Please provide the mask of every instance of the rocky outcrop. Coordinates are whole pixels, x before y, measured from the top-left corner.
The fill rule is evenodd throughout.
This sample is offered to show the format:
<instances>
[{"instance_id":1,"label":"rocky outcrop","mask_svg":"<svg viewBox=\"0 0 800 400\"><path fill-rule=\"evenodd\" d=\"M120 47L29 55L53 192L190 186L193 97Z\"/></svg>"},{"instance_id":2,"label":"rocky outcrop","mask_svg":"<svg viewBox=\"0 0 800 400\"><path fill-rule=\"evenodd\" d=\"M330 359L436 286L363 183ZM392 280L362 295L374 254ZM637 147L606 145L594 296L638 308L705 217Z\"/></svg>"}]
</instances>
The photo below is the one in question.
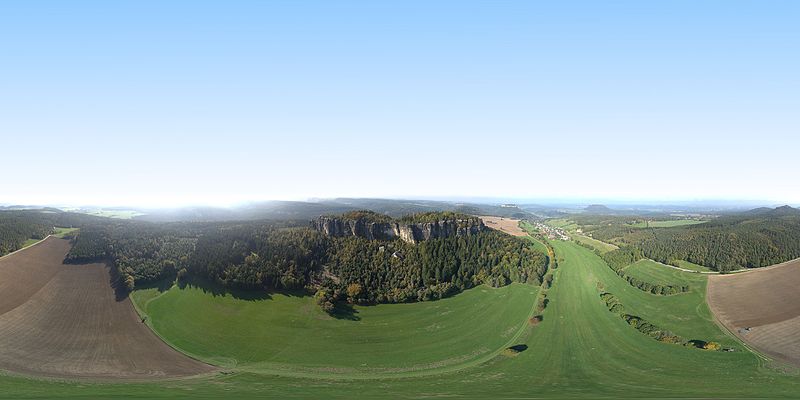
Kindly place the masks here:
<instances>
[{"instance_id":1,"label":"rocky outcrop","mask_svg":"<svg viewBox=\"0 0 800 400\"><path fill-rule=\"evenodd\" d=\"M372 222L365 219L350 219L338 217L322 217L318 218L312 222L314 228L327 235L339 237L348 236L356 236L371 240L388 240L399 239L412 244L431 239L458 236L470 236L487 229L480 218L474 217L446 219L429 222L404 223L395 221L389 222Z\"/></svg>"}]
</instances>

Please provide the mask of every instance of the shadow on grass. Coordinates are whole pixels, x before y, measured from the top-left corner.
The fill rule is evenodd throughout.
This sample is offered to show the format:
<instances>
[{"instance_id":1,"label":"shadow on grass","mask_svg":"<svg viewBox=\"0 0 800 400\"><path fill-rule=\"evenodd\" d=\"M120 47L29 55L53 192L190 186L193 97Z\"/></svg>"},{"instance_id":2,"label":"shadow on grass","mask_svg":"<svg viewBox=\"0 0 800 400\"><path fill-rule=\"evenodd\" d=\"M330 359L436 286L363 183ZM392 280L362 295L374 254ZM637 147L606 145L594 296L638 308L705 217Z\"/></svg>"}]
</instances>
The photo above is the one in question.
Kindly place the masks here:
<instances>
[{"instance_id":1,"label":"shadow on grass","mask_svg":"<svg viewBox=\"0 0 800 400\"><path fill-rule=\"evenodd\" d=\"M690 340L687 342L690 346L701 349L704 349L708 342L703 340L693 339L694 340Z\"/></svg>"},{"instance_id":2,"label":"shadow on grass","mask_svg":"<svg viewBox=\"0 0 800 400\"><path fill-rule=\"evenodd\" d=\"M350 304L342 302L337 303L332 312L328 314L334 318L342 320L359 321L361 320L361 317L357 315L358 311Z\"/></svg>"},{"instance_id":3,"label":"shadow on grass","mask_svg":"<svg viewBox=\"0 0 800 400\"><path fill-rule=\"evenodd\" d=\"M174 278L165 278L157 281L140 284L136 283L136 289L157 289L159 293L165 292L173 286L175 282Z\"/></svg>"},{"instance_id":4,"label":"shadow on grass","mask_svg":"<svg viewBox=\"0 0 800 400\"><path fill-rule=\"evenodd\" d=\"M517 353L523 352L524 351L528 349L528 346L525 344L520 344L512 346L511 346L507 349L509 349Z\"/></svg>"},{"instance_id":5,"label":"shadow on grass","mask_svg":"<svg viewBox=\"0 0 800 400\"><path fill-rule=\"evenodd\" d=\"M259 289L250 289L228 288L216 282L208 281L210 280L194 277L177 281L178 287L182 289L189 287L201 290L203 293L210 294L215 297L220 296L230 296L238 300L255 301L272 299L275 294L291 297L306 297L312 295L304 290L282 290L261 288Z\"/></svg>"}]
</instances>

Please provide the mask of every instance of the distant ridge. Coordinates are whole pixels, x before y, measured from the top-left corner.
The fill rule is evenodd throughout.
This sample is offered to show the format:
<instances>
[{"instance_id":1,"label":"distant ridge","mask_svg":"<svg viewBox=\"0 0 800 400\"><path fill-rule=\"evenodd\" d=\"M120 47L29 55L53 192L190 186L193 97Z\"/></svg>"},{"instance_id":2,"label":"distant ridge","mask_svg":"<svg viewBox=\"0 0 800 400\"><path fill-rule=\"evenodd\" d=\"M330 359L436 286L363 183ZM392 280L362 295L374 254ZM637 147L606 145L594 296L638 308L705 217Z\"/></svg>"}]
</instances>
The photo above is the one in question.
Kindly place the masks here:
<instances>
[{"instance_id":1,"label":"distant ridge","mask_svg":"<svg viewBox=\"0 0 800 400\"><path fill-rule=\"evenodd\" d=\"M618 213L614 210L613 210L606 206L601 204L593 204L588 206L583 210L587 213L594 214L613 214Z\"/></svg>"},{"instance_id":2,"label":"distant ridge","mask_svg":"<svg viewBox=\"0 0 800 400\"><path fill-rule=\"evenodd\" d=\"M762 207L750 210L745 213L750 214L761 216L778 217L785 216L789 216L800 215L800 209L794 208L787 205L776 207L777 208Z\"/></svg>"}]
</instances>

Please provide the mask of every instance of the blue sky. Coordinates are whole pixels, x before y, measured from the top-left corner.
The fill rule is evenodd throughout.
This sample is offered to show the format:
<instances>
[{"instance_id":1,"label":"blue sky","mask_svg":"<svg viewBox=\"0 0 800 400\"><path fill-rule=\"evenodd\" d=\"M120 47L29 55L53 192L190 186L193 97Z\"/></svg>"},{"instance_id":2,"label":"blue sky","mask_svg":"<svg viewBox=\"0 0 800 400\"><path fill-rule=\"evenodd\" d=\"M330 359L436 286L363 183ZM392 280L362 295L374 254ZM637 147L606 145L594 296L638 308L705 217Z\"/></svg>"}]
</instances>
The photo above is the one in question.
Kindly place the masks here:
<instances>
[{"instance_id":1,"label":"blue sky","mask_svg":"<svg viewBox=\"0 0 800 400\"><path fill-rule=\"evenodd\" d=\"M225 204L251 200L349 196L388 197L612 198L657 201L696 199L758 199L800 204L797 156L800 136L800 1L612 1L608 2L460 1L262 1L136 1L21 1L0 3L0 70L1 203L140 205Z\"/></svg>"}]
</instances>

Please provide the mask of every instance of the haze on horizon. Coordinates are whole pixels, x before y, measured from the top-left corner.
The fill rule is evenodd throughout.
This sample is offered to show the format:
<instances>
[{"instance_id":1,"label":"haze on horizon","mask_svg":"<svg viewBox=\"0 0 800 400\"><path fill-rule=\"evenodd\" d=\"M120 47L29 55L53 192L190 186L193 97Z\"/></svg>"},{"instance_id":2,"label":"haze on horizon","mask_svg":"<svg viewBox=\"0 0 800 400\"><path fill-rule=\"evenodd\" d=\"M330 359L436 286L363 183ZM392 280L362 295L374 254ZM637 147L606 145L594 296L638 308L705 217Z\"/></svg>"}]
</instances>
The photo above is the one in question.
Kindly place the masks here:
<instances>
[{"instance_id":1,"label":"haze on horizon","mask_svg":"<svg viewBox=\"0 0 800 400\"><path fill-rule=\"evenodd\" d=\"M242 2L235 7L219 2L49 2L0 3L0 46L4 54L0 69L0 167L5 173L0 189L0 204L43 204L173 206L185 204L227 205L246 201L346 197L427 198L614 199L659 202L708 199L760 200L800 205L797 152L800 147L800 2L671 2L658 5L633 1L536 3L524 1L485 3L407 1L398 3Z\"/></svg>"}]
</instances>

